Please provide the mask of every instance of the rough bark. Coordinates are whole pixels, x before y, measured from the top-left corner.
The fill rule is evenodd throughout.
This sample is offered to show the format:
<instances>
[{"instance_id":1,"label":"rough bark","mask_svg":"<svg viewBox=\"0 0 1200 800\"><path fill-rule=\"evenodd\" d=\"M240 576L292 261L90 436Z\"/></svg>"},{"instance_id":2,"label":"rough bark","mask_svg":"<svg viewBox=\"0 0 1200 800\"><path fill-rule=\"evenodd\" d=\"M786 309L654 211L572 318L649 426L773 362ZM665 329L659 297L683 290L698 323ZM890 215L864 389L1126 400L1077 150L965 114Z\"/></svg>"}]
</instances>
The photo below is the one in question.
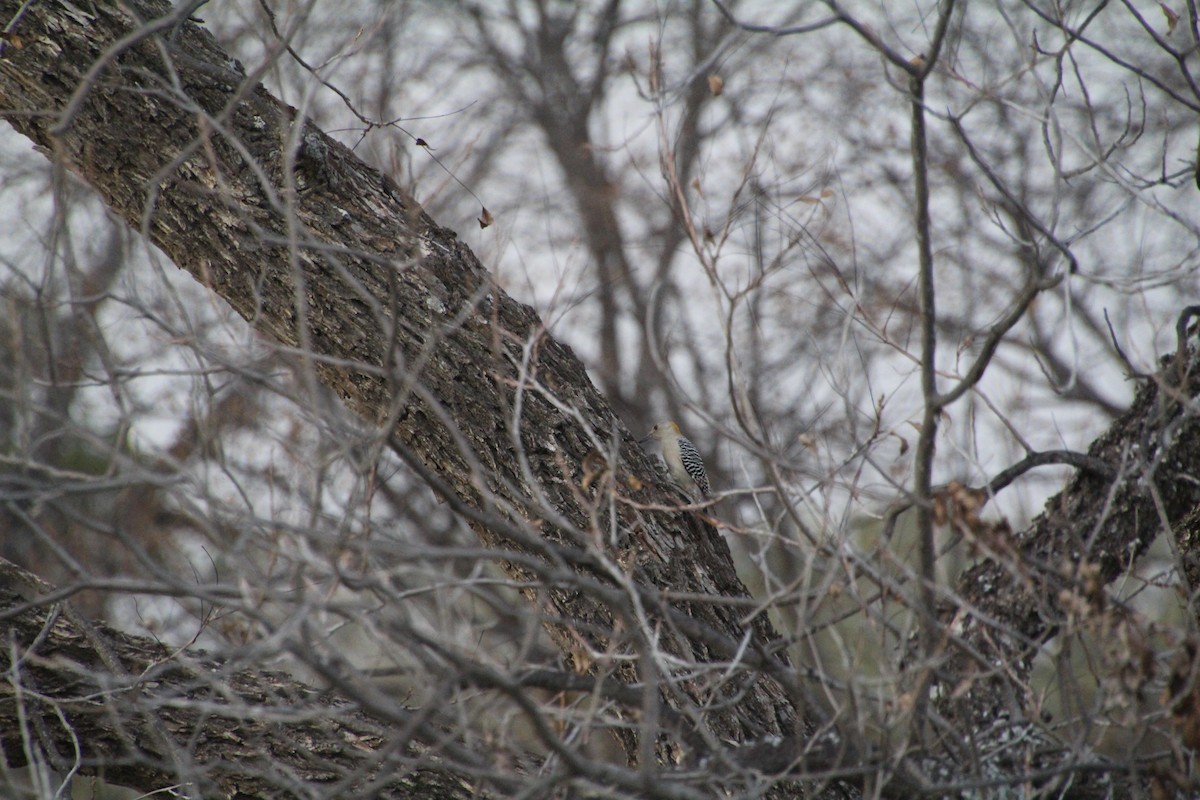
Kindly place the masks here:
<instances>
[{"instance_id":1,"label":"rough bark","mask_svg":"<svg viewBox=\"0 0 1200 800\"><path fill-rule=\"evenodd\" d=\"M72 769L147 791L188 781L190 795L265 799L308 795L345 796L457 798L480 797L482 790L458 771L445 769L419 738L398 734L406 728L398 719L385 723L364 713L356 704L340 702L278 672L234 667L198 651L175 653L151 639L129 636L76 616L66 604L38 602L54 589L12 563L0 559L0 629L3 633L3 683L0 687L0 755L11 768L26 765L33 744L44 764L64 775Z\"/></svg>"},{"instance_id":2,"label":"rough bark","mask_svg":"<svg viewBox=\"0 0 1200 800\"><path fill-rule=\"evenodd\" d=\"M271 95L218 47L209 34L164 3L24 4L0 1L0 16L14 20L0 63L0 114L44 153L90 184L112 209L261 331L306 355L318 377L362 417L388 431L397 450L466 516L486 543L529 558L509 558L507 568L523 583L559 570L611 586L586 532L601 503L615 515L623 535L613 561L632 566L643 603L661 626L662 646L698 660L733 658L749 631L750 657L782 667L787 657L771 650L775 634L762 613L746 628L737 609L695 602L666 605L668 594L746 596L721 535L691 514L645 509L644 504L677 504L675 497L654 482L648 459L593 386L576 355L547 335L534 311L504 294L454 232L435 224L409 195ZM555 619L573 621L551 629L570 660L583 636L595 650L637 648L632 599L622 592L581 593L560 579L531 597ZM781 684L763 671L717 692L744 692L742 701L705 716L714 741L744 741L769 734L796 734L796 708ZM616 433L615 478L582 489L584 458ZM711 692L698 681L680 687L702 705ZM631 732L624 739L632 759L639 751ZM635 680L631 669L615 677Z\"/></svg>"},{"instance_id":3,"label":"rough bark","mask_svg":"<svg viewBox=\"0 0 1200 800\"><path fill-rule=\"evenodd\" d=\"M594 543L581 536L598 510L615 514L623 537L612 556L632 569L637 589L670 647L702 662L741 655L761 668L736 704L705 717L714 738L735 742L798 733L799 678L792 682L764 615L752 621L752 647L738 650L747 633L735 610L707 603L664 603L672 592L745 597L722 538L692 515L650 510L646 504L674 500L654 486L648 462L569 349L547 336L534 311L504 295L453 232L434 223L411 197L266 92L192 22L171 18L169 5L147 1L75 5L0 0L0 15L14 23L0 58L0 112L11 125L97 190L109 207L266 334L307 354L317 375L363 417L391 433L398 451L474 524L484 542L512 555L507 567L522 582L572 574L595 585L584 593L557 579L532 598L561 622L552 630L569 661L581 636L598 651L637 647L614 632L635 615L599 565ZM194 777L229 795L268 796L280 786L253 787L265 753L291 762L298 782L336 781L388 739L365 716L329 701L318 730L223 715L221 691L256 704L309 695L297 685L266 673L228 672L199 656L186 661L106 630L98 647L92 631L48 607L17 608L26 594L4 596L2 713L35 710L34 737L53 753L80 746L84 765L151 790L181 770L170 758L179 741L211 744L213 761L198 760ZM1010 676L1027 670L1030 652L1018 642L1043 642L1064 614L1058 589L1084 585L1082 577L1045 568L1095 561L1101 586L1115 578L1166 523L1190 537L1200 499L1200 445L1191 405L1150 383L1130 411L1092 449L1120 475L1118 483L1081 474L1014 543L1027 561L988 560L960 582L960 592L984 613L970 619L963 638L992 663L1016 664L1018 672L982 675L943 712L976 734L997 720L1023 718ZM585 481L583 464L616 431L618 467L604 481ZM472 791L435 771L419 773L424 794ZM947 686L980 669L951 656L940 668ZM57 669L63 665L96 665L96 675L127 676L126 685L100 685L83 670ZM181 697L213 701L203 714L170 702ZM29 687L58 702L12 703ZM1014 573L1013 563L1038 563L1038 581ZM3 754L11 760L24 739L5 733ZM701 684L683 686L699 704L710 698ZM83 735L71 742L56 711ZM632 733L624 739L631 759L639 753ZM402 776L394 795L415 793ZM292 753L297 735L312 747ZM1195 397L1198 387L1190 377L1184 396ZM1001 626L983 632L986 615Z\"/></svg>"},{"instance_id":4,"label":"rough bark","mask_svg":"<svg viewBox=\"0 0 1200 800\"><path fill-rule=\"evenodd\" d=\"M1179 353L1162 359L1160 372L1142 377L1134 403L1087 450L1097 468L1078 470L1063 490L1046 502L1043 512L1022 532L979 529L980 542L994 554L959 576L953 589L965 601L946 608L943 621L956 635L945 642L945 660L935 668L942 688L938 710L956 735L939 735L936 750L961 759L964 747L988 749L1002 740L1024 744L1002 748L1004 761L1022 763L1043 775L1042 785L1064 785L1064 796L1079 798L1135 796L1137 779L1124 769L1058 744L1042 731L1035 699L1028 690L1037 652L1052 636L1086 630L1133 640L1124 658L1132 680L1150 680L1155 668L1150 650L1139 650L1139 630L1146 628L1130 610L1113 601L1105 590L1130 570L1160 534L1172 537L1186 596L1194 598L1196 550L1192 533L1200 504L1200 422L1196 398L1200 396L1200 371L1182 368L1194 354L1182 340ZM984 776L977 766L958 780ZM1090 764L1087 770L1075 772L1080 759Z\"/></svg>"}]
</instances>

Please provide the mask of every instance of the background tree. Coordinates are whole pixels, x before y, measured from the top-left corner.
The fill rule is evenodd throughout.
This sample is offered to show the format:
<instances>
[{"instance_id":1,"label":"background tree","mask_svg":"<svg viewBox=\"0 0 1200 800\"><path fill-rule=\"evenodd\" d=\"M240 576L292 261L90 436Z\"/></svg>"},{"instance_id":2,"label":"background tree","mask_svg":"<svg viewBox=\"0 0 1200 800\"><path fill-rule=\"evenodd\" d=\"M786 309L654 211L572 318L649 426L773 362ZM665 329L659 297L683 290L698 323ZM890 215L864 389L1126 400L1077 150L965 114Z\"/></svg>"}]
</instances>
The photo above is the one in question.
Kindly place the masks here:
<instances>
[{"instance_id":1,"label":"background tree","mask_svg":"<svg viewBox=\"0 0 1200 800\"><path fill-rule=\"evenodd\" d=\"M147 792L171 786L196 795L539 794L905 796L970 791L1089 797L1190 790L1195 725L1192 519L1198 506L1185 298L1195 282L1196 89L1187 59L1199 39L1194 9L1012 3L984 9L946 2L884 8L802 4L788 11L720 3L224 5L190 21L199 5L1 6L0 111L13 127L3 167L11 213L5 256L3 554L60 587L6 566L5 788L41 797L85 773ZM677 417L705 452L721 502L687 512L629 435L666 416ZM1036 521L1031 512L1061 478L1053 463L1079 470ZM90 620L98 617L159 642L126 637Z\"/></svg>"}]
</instances>

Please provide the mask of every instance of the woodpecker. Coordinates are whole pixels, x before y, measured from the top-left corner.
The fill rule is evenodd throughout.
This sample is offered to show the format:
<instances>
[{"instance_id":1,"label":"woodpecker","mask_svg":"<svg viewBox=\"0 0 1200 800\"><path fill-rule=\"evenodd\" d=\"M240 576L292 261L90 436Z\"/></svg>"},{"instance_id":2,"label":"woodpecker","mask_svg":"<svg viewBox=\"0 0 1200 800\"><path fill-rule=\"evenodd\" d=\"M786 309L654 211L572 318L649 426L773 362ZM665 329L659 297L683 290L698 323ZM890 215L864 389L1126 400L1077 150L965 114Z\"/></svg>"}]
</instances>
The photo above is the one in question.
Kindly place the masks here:
<instances>
[{"instance_id":1,"label":"woodpecker","mask_svg":"<svg viewBox=\"0 0 1200 800\"><path fill-rule=\"evenodd\" d=\"M656 439L661 445L662 456L673 478L685 492L691 496L707 497L710 493L710 486L704 465L699 452L692 442L683 435L678 425L673 420L656 424L642 441Z\"/></svg>"}]
</instances>

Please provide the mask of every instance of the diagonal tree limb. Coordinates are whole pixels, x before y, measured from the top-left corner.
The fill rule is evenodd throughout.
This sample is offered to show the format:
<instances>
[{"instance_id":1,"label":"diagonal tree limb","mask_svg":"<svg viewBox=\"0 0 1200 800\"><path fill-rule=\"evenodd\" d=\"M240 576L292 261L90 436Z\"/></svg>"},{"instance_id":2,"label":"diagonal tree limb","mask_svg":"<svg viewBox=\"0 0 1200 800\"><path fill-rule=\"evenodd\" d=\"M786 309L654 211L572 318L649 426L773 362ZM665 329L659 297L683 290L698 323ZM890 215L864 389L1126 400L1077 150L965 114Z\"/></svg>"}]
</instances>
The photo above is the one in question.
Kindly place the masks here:
<instances>
[{"instance_id":1,"label":"diagonal tree limb","mask_svg":"<svg viewBox=\"0 0 1200 800\"><path fill-rule=\"evenodd\" d=\"M236 667L198 652L178 654L151 640L127 635L79 618L64 604L41 604L37 598L51 593L51 587L12 563L0 559L0 613L4 614L0 658L0 754L12 768L25 764L31 742L53 770L102 774L108 782L152 790L188 780L206 796L261 798L300 796L321 788L353 795L356 786L374 784L375 796L391 798L465 798L478 796L483 789L460 770L439 766L440 758L418 737L396 742L395 731L350 703L336 701L282 673ZM390 750L392 758L380 760L376 754Z\"/></svg>"},{"instance_id":2,"label":"diagonal tree limb","mask_svg":"<svg viewBox=\"0 0 1200 800\"><path fill-rule=\"evenodd\" d=\"M1003 759L1027 759L1045 773L1047 783L1071 774L1074 755L1043 732L1036 708L1025 704L1036 655L1051 637L1090 621L1113 626L1137 624L1104 590L1128 571L1160 535L1168 537L1181 557L1186 597L1195 597L1197 557L1196 521L1200 513L1200 378L1193 372L1180 383L1177 362L1187 356L1161 358L1162 369L1143 382L1132 405L1089 447L1085 461L1063 490L1046 502L1045 509L1027 529L1005 536L1001 555L982 561L955 580L954 590L964 605L945 610L947 624L963 606L974 611L954 621L960 644L949 646L936 670L941 688L936 710L960 739L946 742L950 750L962 745L961 733L969 731L978 747L1003 737L1022 742L1023 756L1006 748ZM1114 776L1097 767L1075 776L1071 797L1128 796L1111 784ZM997 667L982 671L980 663ZM1133 781L1128 773L1119 780Z\"/></svg>"},{"instance_id":3,"label":"diagonal tree limb","mask_svg":"<svg viewBox=\"0 0 1200 800\"><path fill-rule=\"evenodd\" d=\"M614 427L619 431L620 474L654 475L647 458L613 414L570 349L545 334L535 312L504 294L455 233L434 223L411 197L247 77L205 31L158 0L120 4L99 2L84 8L38 3L25 6L0 60L0 112L14 128L93 187L111 209L259 329L306 358L314 374L366 420L384 427L463 503L497 523L472 525L486 544L535 555L546 551L504 536L506 525L534 533L565 552L586 552L589 512L580 502L580 465ZM612 484L619 527L651 545L627 548L640 584L658 592L746 596L723 538L692 515L650 510L672 502L648 480ZM550 628L569 661L581 635L601 653L618 638L652 635L639 621L568 586L556 584L536 593L555 619L579 621L577 631L561 624ZM761 673L743 691L743 701L704 715L715 739L737 742L769 734L795 735L799 724L790 694L776 679ZM697 622L737 643L748 634L735 609L690 601L682 606ZM692 658L710 651L666 625L663 646ZM768 652L776 636L764 614L748 623L755 647ZM23 4L4 0L0 17L12 20ZM509 571L522 583L533 575L512 562ZM703 705L707 689L697 683L686 689ZM639 749L629 733L623 740L632 758Z\"/></svg>"},{"instance_id":4,"label":"diagonal tree limb","mask_svg":"<svg viewBox=\"0 0 1200 800\"><path fill-rule=\"evenodd\" d=\"M16 22L0 58L0 116L100 192L107 205L262 331L306 354L316 374L364 418L380 424L464 506L478 515L474 526L485 543L540 559L547 551L508 533L536 531L562 553L587 552L577 533L589 526L578 473L563 475L562 463L578 469L615 426L620 433L618 474L650 476L648 464L569 350L546 335L534 312L501 293L466 246L426 216L415 201L246 77L201 29L189 21L163 26L163 37L128 38L141 22L111 4L27 4L2 0L0 15ZM1142 388L1134 405L1088 452L1119 477L1080 473L1030 528L1012 537L1021 563L983 562L957 583L957 592L982 613L964 624L963 644L1012 669L981 676L953 651L938 667L941 685L965 689L940 693L937 714L961 732L984 735L1004 720L1030 726L1028 711L1013 703L1021 678L1028 678L1033 651L1022 642L1045 642L1065 617L1057 593L1082 586L1079 562L1095 563L1101 586L1115 580L1163 529L1178 537L1179 548L1190 555L1200 500L1200 434L1194 420L1195 377L1178 386L1162 375ZM613 503L622 528L650 544L631 553L638 583L662 594L745 596L722 539L692 516L651 510L651 501L668 496L615 481ZM35 689L47 697L84 674L43 673L53 662L20 658L33 645L60 648L89 638L85 628L60 615L47 627L46 609L31 608L5 621L6 698L35 687L32 677L57 675ZM113 714L121 726L91 739L46 739L57 754L82 746L88 763L114 770L153 769L157 780L181 774L166 751L148 766L127 761L132 731L143 744L169 741L173 716L133 732L145 709L108 704L113 687L102 685L95 718ZM793 690L764 674L745 691L744 702L704 718L716 736L747 742L765 732L795 736L800 730ZM561 621L575 620L597 650L609 645L622 609L556 585L538 595L560 622L553 630L569 661L577 632ZM102 664L110 675L139 676L165 656L160 650L130 661L140 643L72 655L68 662ZM681 606L702 628L737 643L747 634L733 608L693 602ZM676 646L697 658L712 653L709 644L667 623ZM775 635L761 614L750 629L757 648L770 654ZM141 19L164 19L172 10L164 2L132 2ZM235 720L230 736L249 729L258 743L278 742L253 721ZM246 674L246 696L267 698L272 693ZM204 768L194 777L223 787L221 775ZM36 738L52 730L53 713L40 716ZM536 575L515 560L509 567L519 579ZM375 729L364 722L347 735L369 737ZM527 394L515 420L517 389ZM629 754L639 753L636 741L625 739ZM89 72L104 57L108 67Z\"/></svg>"}]
</instances>

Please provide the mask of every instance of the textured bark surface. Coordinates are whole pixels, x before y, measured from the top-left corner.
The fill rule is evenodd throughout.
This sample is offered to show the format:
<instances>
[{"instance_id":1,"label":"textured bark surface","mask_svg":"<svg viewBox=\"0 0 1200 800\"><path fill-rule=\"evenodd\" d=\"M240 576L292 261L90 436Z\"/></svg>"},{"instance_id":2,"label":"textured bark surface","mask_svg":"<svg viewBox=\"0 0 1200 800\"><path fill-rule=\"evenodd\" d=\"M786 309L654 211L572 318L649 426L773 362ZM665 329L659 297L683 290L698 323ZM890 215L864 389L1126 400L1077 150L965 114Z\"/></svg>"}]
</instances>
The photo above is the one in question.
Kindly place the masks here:
<instances>
[{"instance_id":1,"label":"textured bark surface","mask_svg":"<svg viewBox=\"0 0 1200 800\"><path fill-rule=\"evenodd\" d=\"M729 659L739 652L778 674L784 666L764 614L753 620L750 647L737 610L701 603L663 604L672 592L745 597L722 537L691 515L650 511L635 504L675 502L671 494L654 487L647 459L595 389L572 351L548 337L534 311L506 296L455 234L431 221L414 200L247 78L202 29L192 23L150 25L154 36L126 38L144 22L172 12L161 2L65 4L0 0L0 15L16 22L0 59L0 116L95 189L108 206L261 331L308 355L319 377L365 419L391 431L402 454L473 523L485 543L509 552L508 568L517 579L547 586L530 599L561 622L552 630L569 661L581 636L598 651L633 647L614 633L623 599L573 529L589 529L596 486L612 485L623 552L667 647L702 661ZM268 673L230 672L199 656L182 661L145 642L103 631L104 646L68 616L46 617L52 607L19 609L29 594L9 592L0 601L12 611L0 617L4 755L12 760L26 734L71 761L75 745L89 769L101 764L111 779L150 789L179 774L175 748L195 754L196 778L231 796L271 796L280 779L259 787L265 753L292 766L299 782L324 787L389 740L358 712L328 702L320 721L222 716L227 688L260 707L306 695L307 689ZM1036 568L1024 574L994 560L979 565L957 587L980 613L967 618L962 636L986 663L951 654L941 668L946 685L977 676L942 709L972 735L1023 715L1013 677L1027 677L1032 653L1064 617L1060 592L1085 585L1072 566L1094 561L1101 586L1117 577L1168 522L1189 554L1200 495L1200 435L1190 407L1149 382L1133 407L1091 450L1115 469L1119 481L1079 475L1013 545ZM705 718L716 738L739 743L769 734L796 735L799 688L760 673L752 685L715 689L742 699ZM431 770L396 778L393 795L454 796L474 789ZM615 430L620 444L616 480L583 488L583 462ZM585 593L545 579L557 570L600 587ZM90 671L130 676L122 686L96 686ZM204 716L175 702L180 696L212 703ZM698 703L710 699L710 689L696 681L685 688ZM29 580L6 571L0 586L10 590ZM40 704L19 693L32 688L54 701ZM16 710L34 713L33 722L19 723ZM1184 395L1198 393L1194 377Z\"/></svg>"},{"instance_id":2,"label":"textured bark surface","mask_svg":"<svg viewBox=\"0 0 1200 800\"><path fill-rule=\"evenodd\" d=\"M1107 466L1110 474L1080 469L1061 492L1051 498L1031 525L997 543L1004 557L985 560L961 575L954 589L975 611L951 626L960 637L947 647L947 659L939 668L944 690L938 709L955 730L971 734L973 747L985 742L1022 741L1027 763L1051 778L1073 755L1035 729L1041 716L1028 689L1038 651L1053 635L1089 626L1115 638L1126 623L1140 629L1131 611L1112 603L1105 589L1127 573L1161 533L1173 539L1189 598L1195 590L1197 551L1193 532L1200 502L1200 425L1195 399L1200 395L1200 372L1194 368L1180 378L1177 356L1161 359L1162 371L1143 378L1133 404L1088 449L1088 454ZM1137 796L1139 777L1106 773L1098 759L1096 769L1074 776L1067 796L1078 798ZM1153 674L1152 658L1132 645L1125 655L1129 669ZM964 740L942 739L940 748L953 753L966 745ZM961 612L948 608L945 622Z\"/></svg>"},{"instance_id":3,"label":"textured bark surface","mask_svg":"<svg viewBox=\"0 0 1200 800\"><path fill-rule=\"evenodd\" d=\"M343 796L459 798L480 797L480 788L456 773L437 769L437 754L422 751L418 739L400 736L406 720L374 720L353 704L340 703L278 672L234 668L201 652L174 653L150 639L133 637L75 617L66 606L29 603L52 589L12 563L0 560L0 629L4 637L4 680L0 690L0 751L10 767L25 766L28 742L36 742L52 768L63 774L72 769L100 775L108 782L151 790L187 779L205 796L267 798L316 794ZM380 752L392 754L381 769ZM15 651L21 655L15 663L8 655Z\"/></svg>"},{"instance_id":4,"label":"textured bark surface","mask_svg":"<svg viewBox=\"0 0 1200 800\"><path fill-rule=\"evenodd\" d=\"M0 114L39 148L96 189L106 204L261 331L307 355L317 375L365 419L392 431L397 447L467 514L485 543L533 558L506 561L516 579L535 583L540 570L566 569L602 584L610 583L573 529L588 530L592 498L580 489L584 456L617 431L620 463L614 491L636 503L677 504L674 495L655 485L648 459L593 386L576 355L546 334L535 312L504 294L454 232L437 225L398 187L267 93L191 21L170 20L166 3L29 4L4 0L0 15L10 20L21 14L0 59ZM654 618L665 620L662 646L701 660L733 658L748 633L737 609L691 602L670 610L662 602L672 592L746 597L723 538L689 514L644 511L627 502L614 502L625 551L614 556L633 566ZM705 717L717 740L734 741L797 732L794 705L779 682L761 673L746 686L733 681L713 691L697 680L684 688L698 701L743 691L742 700ZM614 639L614 606L623 596L579 593L560 580L535 596L551 617L573 623L552 628L569 659L583 636L598 651L631 647ZM775 635L763 613L750 622L753 657L770 652ZM632 736L625 738L631 756L637 752ZM635 679L632 668L617 678Z\"/></svg>"}]
</instances>

